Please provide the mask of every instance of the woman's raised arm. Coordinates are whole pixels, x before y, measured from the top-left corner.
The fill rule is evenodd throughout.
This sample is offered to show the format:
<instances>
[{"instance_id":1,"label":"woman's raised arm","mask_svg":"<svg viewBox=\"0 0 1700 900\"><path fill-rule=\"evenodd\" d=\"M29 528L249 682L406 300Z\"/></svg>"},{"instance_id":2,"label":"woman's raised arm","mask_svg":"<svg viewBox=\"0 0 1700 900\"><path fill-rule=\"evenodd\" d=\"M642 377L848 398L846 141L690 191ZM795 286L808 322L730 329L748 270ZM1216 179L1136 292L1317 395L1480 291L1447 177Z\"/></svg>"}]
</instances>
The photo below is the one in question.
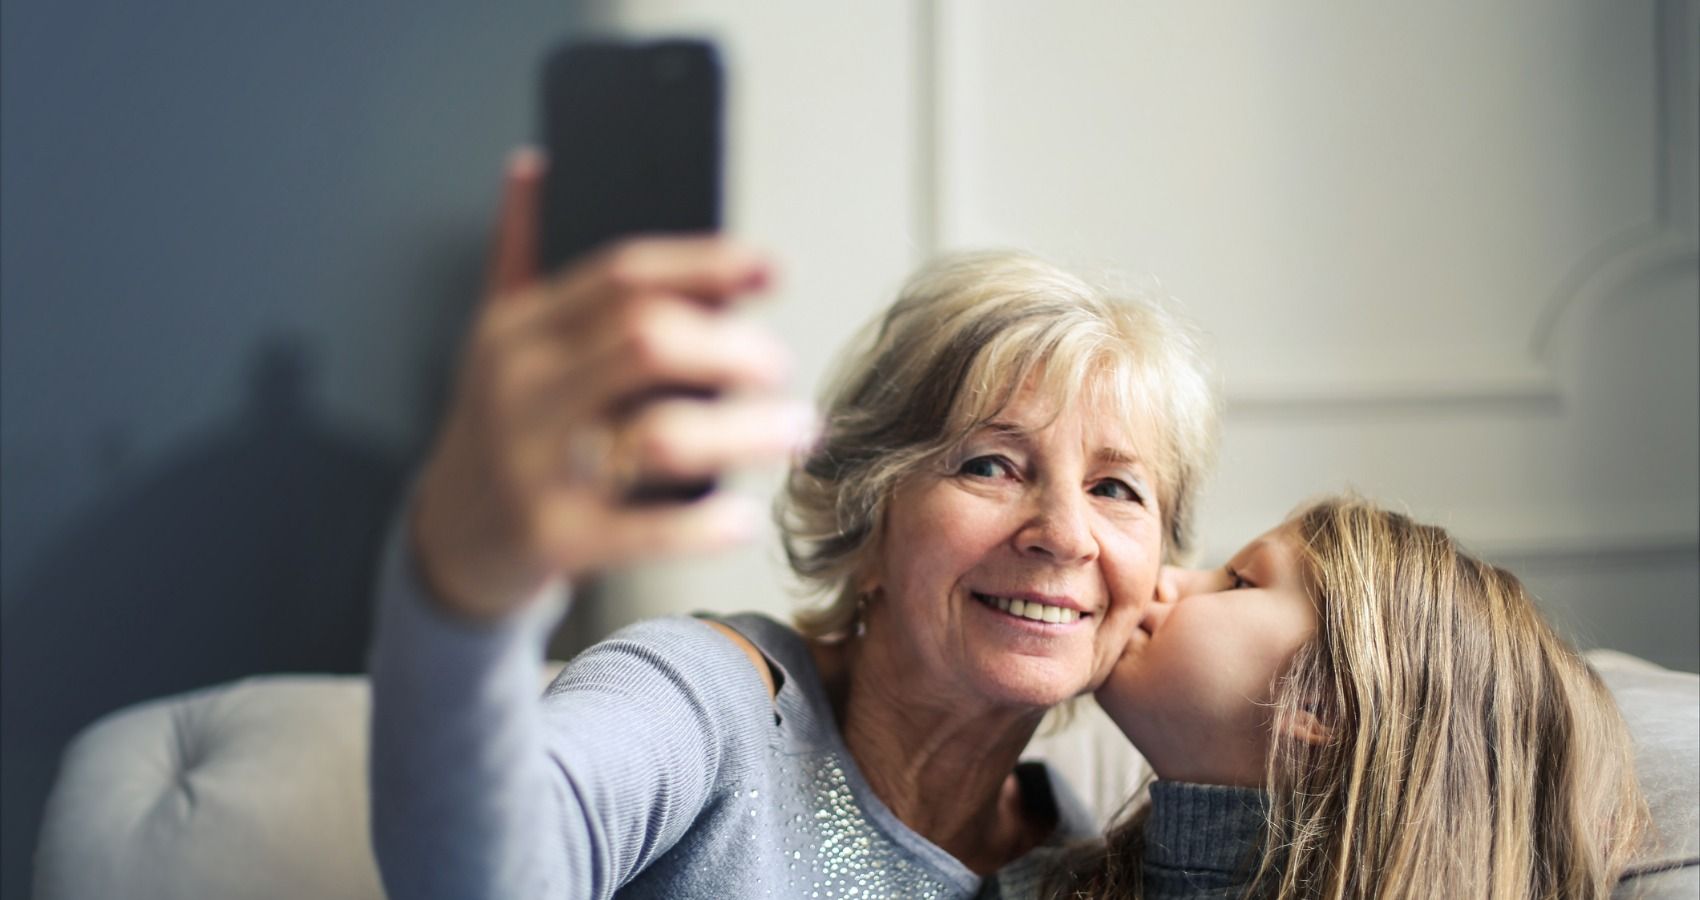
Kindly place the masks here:
<instances>
[{"instance_id":1,"label":"woman's raised arm","mask_svg":"<svg viewBox=\"0 0 1700 900\"><path fill-rule=\"evenodd\" d=\"M472 327L450 411L387 547L380 575L376 637L370 659L374 696L371 754L373 839L386 889L395 897L607 896L677 840L704 803L713 780L741 755L729 735L757 733L737 717L770 715L769 691L745 654L704 622L649 623L569 669L544 703L539 703L539 666L548 634L564 610L570 580L621 562L721 547L754 530L755 504L718 492L691 504L631 505L626 494L636 481L709 479L728 468L786 458L813 430L810 412L776 397L788 360L775 338L726 313L769 280L768 264L748 248L715 236L635 240L606 249L560 273L537 277L532 263L541 159L517 156L507 174L489 291Z\"/></svg>"}]
</instances>

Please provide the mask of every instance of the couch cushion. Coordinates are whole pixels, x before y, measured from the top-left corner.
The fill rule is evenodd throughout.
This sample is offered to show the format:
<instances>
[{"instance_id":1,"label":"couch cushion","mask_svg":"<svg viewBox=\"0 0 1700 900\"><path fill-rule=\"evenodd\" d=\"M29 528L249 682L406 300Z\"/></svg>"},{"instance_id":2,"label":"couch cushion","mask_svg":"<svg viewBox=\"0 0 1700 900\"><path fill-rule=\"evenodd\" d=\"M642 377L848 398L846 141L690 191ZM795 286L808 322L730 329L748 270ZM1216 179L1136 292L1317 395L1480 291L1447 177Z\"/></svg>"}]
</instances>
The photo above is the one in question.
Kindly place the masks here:
<instances>
[{"instance_id":1,"label":"couch cushion","mask_svg":"<svg viewBox=\"0 0 1700 900\"><path fill-rule=\"evenodd\" d=\"M1700 898L1700 675L1671 671L1616 651L1591 651L1587 658L1611 690L1628 725L1635 747L1637 771L1653 820L1653 843L1635 864L1617 895L1652 900Z\"/></svg>"},{"instance_id":2,"label":"couch cushion","mask_svg":"<svg viewBox=\"0 0 1700 900\"><path fill-rule=\"evenodd\" d=\"M40 900L124 897L146 900L193 897L255 898L314 897L340 900L383 899L368 836L366 758L369 693L363 677L273 676L247 680L132 707L102 719L83 732L68 749L44 818L37 859L35 896Z\"/></svg>"},{"instance_id":3,"label":"couch cushion","mask_svg":"<svg viewBox=\"0 0 1700 900\"><path fill-rule=\"evenodd\" d=\"M384 900L369 837L368 734L371 695L366 677L276 675L258 677L136 705L107 716L85 729L68 748L46 810L37 848L35 900L88 900L117 897L145 900L211 897L262 900L309 897L333 900ZM540 673L539 692L564 667L561 661L545 661Z\"/></svg>"}]
</instances>

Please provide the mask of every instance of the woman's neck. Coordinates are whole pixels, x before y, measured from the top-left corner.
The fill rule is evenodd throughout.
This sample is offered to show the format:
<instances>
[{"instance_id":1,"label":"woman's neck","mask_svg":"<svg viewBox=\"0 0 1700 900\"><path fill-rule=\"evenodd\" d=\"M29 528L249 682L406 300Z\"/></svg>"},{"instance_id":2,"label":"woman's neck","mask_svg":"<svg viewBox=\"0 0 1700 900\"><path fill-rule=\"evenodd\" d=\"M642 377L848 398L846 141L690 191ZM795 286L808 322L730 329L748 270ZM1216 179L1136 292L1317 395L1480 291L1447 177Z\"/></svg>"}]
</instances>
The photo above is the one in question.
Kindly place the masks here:
<instances>
[{"instance_id":1,"label":"woman's neck","mask_svg":"<svg viewBox=\"0 0 1700 900\"><path fill-rule=\"evenodd\" d=\"M901 821L979 874L986 875L1041 843L1055 825L1054 818L1027 810L1013 769L1045 712L982 704L978 708L915 690L915 680L902 678L902 667L871 659L865 644L854 642L812 645L847 748L874 792Z\"/></svg>"}]
</instances>

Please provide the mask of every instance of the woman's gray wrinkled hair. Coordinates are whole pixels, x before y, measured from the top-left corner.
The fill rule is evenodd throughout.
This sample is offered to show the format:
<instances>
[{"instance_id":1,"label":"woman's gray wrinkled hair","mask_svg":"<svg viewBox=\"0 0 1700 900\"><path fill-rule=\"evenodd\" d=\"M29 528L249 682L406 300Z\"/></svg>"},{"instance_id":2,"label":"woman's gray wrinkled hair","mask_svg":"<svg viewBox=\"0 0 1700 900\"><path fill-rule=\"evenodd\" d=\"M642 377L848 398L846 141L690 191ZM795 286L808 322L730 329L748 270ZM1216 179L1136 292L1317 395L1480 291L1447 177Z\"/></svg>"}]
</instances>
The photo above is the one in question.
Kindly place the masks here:
<instances>
[{"instance_id":1,"label":"woman's gray wrinkled hair","mask_svg":"<svg viewBox=\"0 0 1700 900\"><path fill-rule=\"evenodd\" d=\"M792 570L828 600L797 615L798 628L809 637L831 639L847 635L855 620L859 592L853 581L878 542L886 504L896 487L911 476L943 462L976 427L994 418L1029 383L1059 405L1088 402L1126 423L1150 445L1136 448L1155 476L1168 561L1190 550L1194 495L1215 458L1218 406L1214 380L1195 329L1152 292L1111 290L1025 253L996 251L954 254L939 259L912 276L895 302L849 353L825 400L826 430L817 448L791 471L776 511Z\"/></svg>"}]
</instances>

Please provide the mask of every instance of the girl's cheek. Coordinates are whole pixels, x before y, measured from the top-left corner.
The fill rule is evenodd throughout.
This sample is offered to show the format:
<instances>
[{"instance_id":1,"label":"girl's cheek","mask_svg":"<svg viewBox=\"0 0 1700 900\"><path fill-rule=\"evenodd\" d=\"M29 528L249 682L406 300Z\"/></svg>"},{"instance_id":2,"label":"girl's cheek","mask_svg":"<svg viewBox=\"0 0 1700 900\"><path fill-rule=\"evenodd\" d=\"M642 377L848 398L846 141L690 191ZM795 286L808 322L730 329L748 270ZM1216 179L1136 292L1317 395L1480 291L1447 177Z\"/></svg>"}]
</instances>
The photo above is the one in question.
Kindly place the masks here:
<instances>
[{"instance_id":1,"label":"girl's cheek","mask_svg":"<svg viewBox=\"0 0 1700 900\"><path fill-rule=\"evenodd\" d=\"M1095 694L1095 699L1109 716L1119 724L1124 720L1126 712L1126 700L1131 689L1132 677L1130 670L1119 661Z\"/></svg>"}]
</instances>

